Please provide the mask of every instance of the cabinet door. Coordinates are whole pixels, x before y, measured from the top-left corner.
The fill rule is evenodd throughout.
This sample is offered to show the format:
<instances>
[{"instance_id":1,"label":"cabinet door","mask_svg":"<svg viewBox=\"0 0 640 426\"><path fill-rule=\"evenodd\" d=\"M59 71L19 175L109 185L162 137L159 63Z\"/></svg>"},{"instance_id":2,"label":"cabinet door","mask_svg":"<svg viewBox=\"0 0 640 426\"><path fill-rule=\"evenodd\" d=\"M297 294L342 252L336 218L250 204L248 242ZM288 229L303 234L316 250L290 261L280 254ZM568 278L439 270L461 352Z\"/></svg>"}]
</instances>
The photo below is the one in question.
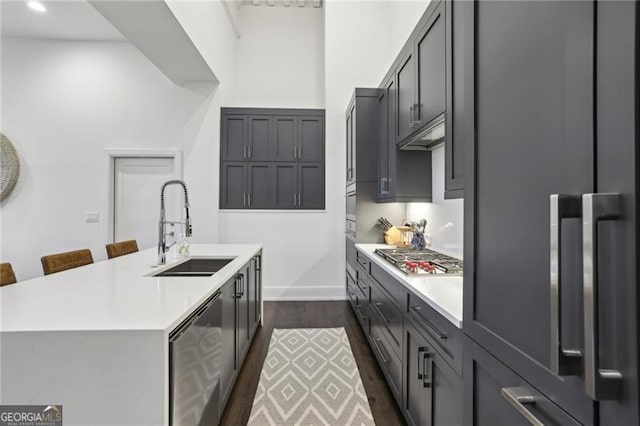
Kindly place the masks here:
<instances>
[{"instance_id":1,"label":"cabinet door","mask_svg":"<svg viewBox=\"0 0 640 426\"><path fill-rule=\"evenodd\" d=\"M268 163L247 163L247 178L248 182L247 195L247 202L246 207L254 209L264 209L272 207L272 174L270 169L274 166Z\"/></svg>"},{"instance_id":2,"label":"cabinet door","mask_svg":"<svg viewBox=\"0 0 640 426\"><path fill-rule=\"evenodd\" d=\"M396 195L397 181L397 151L396 138L398 122L397 121L397 113L398 107L397 84L395 78L388 83L386 90L388 102L387 107L387 115L388 119L387 124L387 162L388 164L386 184L386 193L387 197L392 197Z\"/></svg>"},{"instance_id":3,"label":"cabinet door","mask_svg":"<svg viewBox=\"0 0 640 426\"><path fill-rule=\"evenodd\" d=\"M529 426L533 424L576 426L580 424L545 396L541 394L532 386L471 340L467 338L465 342L464 357L464 420L462 424L480 426L508 425L513 426ZM521 403L515 402L519 396ZM529 421L525 416L531 417Z\"/></svg>"},{"instance_id":4,"label":"cabinet door","mask_svg":"<svg viewBox=\"0 0 640 426\"><path fill-rule=\"evenodd\" d=\"M504 2L481 1L470 4L474 25L465 29L476 36L465 57L476 59L465 85L473 92L476 117L472 192L465 199L465 291L464 316L465 332L542 392L549 395L583 424L593 424L595 404L586 396L582 371L560 378L551 372L551 353L558 350L551 338L550 243L550 194L587 194L594 190L594 109L593 100L594 2ZM562 221L560 314L559 318L561 349L583 349L582 246L582 221L575 218Z\"/></svg>"},{"instance_id":5,"label":"cabinet door","mask_svg":"<svg viewBox=\"0 0 640 426\"><path fill-rule=\"evenodd\" d=\"M323 161L324 155L324 117L314 117L300 116L298 119L298 144L297 161ZM352 151L352 161L355 161L353 155Z\"/></svg>"},{"instance_id":6,"label":"cabinet door","mask_svg":"<svg viewBox=\"0 0 640 426\"><path fill-rule=\"evenodd\" d=\"M472 17L464 12L471 6L462 1L447 1L445 5L446 31L446 96L447 100L445 130L445 199L463 198L464 192L465 154L466 148L470 143L471 134L470 127L473 123L473 108L467 104L465 97L466 93L464 82L464 45L472 40L469 33L465 33L465 28L471 24Z\"/></svg>"},{"instance_id":7,"label":"cabinet door","mask_svg":"<svg viewBox=\"0 0 640 426\"><path fill-rule=\"evenodd\" d=\"M273 116L273 133L274 131L273 141L274 161L295 161L297 151L297 117L293 116Z\"/></svg>"},{"instance_id":8,"label":"cabinet door","mask_svg":"<svg viewBox=\"0 0 640 426\"><path fill-rule=\"evenodd\" d=\"M279 209L292 209L296 207L297 203L297 181L298 177L297 168L297 163L294 162L290 163L278 163L273 165L272 167L274 191L274 208Z\"/></svg>"},{"instance_id":9,"label":"cabinet door","mask_svg":"<svg viewBox=\"0 0 640 426\"><path fill-rule=\"evenodd\" d=\"M250 116L248 119L248 136L246 158L251 161L269 161L271 158L271 149L272 131L271 133L272 120L272 116Z\"/></svg>"},{"instance_id":10,"label":"cabinet door","mask_svg":"<svg viewBox=\"0 0 640 426\"><path fill-rule=\"evenodd\" d=\"M226 163L222 163L221 176L220 208L225 209L240 209L245 207L247 202L246 177L246 163Z\"/></svg>"},{"instance_id":11,"label":"cabinet door","mask_svg":"<svg viewBox=\"0 0 640 426\"><path fill-rule=\"evenodd\" d=\"M389 116L388 107L389 102L388 93L386 89L386 82L383 86L383 90L381 95L378 100L378 142L377 146L378 150L378 164L377 168L378 172L377 177L377 191L376 196L378 200L385 198L388 192L387 188L388 174L388 135L388 120Z\"/></svg>"},{"instance_id":12,"label":"cabinet door","mask_svg":"<svg viewBox=\"0 0 640 426\"><path fill-rule=\"evenodd\" d=\"M247 116L241 115L223 115L221 126L222 161L242 161L246 159L247 153Z\"/></svg>"},{"instance_id":13,"label":"cabinet door","mask_svg":"<svg viewBox=\"0 0 640 426\"><path fill-rule=\"evenodd\" d=\"M238 365L242 365L242 363L248 350L251 337L249 319L249 300L248 281L250 273L250 269L249 265L247 265L241 269L236 287L237 315L237 337L238 341L237 345L238 349Z\"/></svg>"},{"instance_id":14,"label":"cabinet door","mask_svg":"<svg viewBox=\"0 0 640 426\"><path fill-rule=\"evenodd\" d=\"M396 133L393 141L396 143L409 136L414 129L415 115L415 71L414 54L411 50L402 60L396 72L397 92L397 106L394 105L396 113Z\"/></svg>"},{"instance_id":15,"label":"cabinet door","mask_svg":"<svg viewBox=\"0 0 640 426\"><path fill-rule=\"evenodd\" d=\"M445 3L441 2L429 19L422 32L418 35L415 46L417 70L417 96L414 114L416 122L416 128L426 124L445 112Z\"/></svg>"},{"instance_id":16,"label":"cabinet door","mask_svg":"<svg viewBox=\"0 0 640 426\"><path fill-rule=\"evenodd\" d=\"M298 170L298 198L297 207L304 209L323 209L325 205L324 182L324 163L299 163Z\"/></svg>"},{"instance_id":17,"label":"cabinet door","mask_svg":"<svg viewBox=\"0 0 640 426\"><path fill-rule=\"evenodd\" d=\"M236 284L237 278L233 278L226 283L222 288L222 339L220 344L222 349L220 386L221 390L221 407L222 409L231 391L234 377L238 368L237 350L236 321Z\"/></svg>"},{"instance_id":18,"label":"cabinet door","mask_svg":"<svg viewBox=\"0 0 640 426\"><path fill-rule=\"evenodd\" d=\"M354 125L355 113L355 106L352 106L350 109L346 119L346 179L347 185L355 181L355 169L354 165L355 159L355 152L354 135L355 129Z\"/></svg>"},{"instance_id":19,"label":"cabinet door","mask_svg":"<svg viewBox=\"0 0 640 426\"><path fill-rule=\"evenodd\" d=\"M431 426L432 422L426 419L431 419L432 405L432 396L433 388L428 380L425 369L425 365L427 362L427 355L432 356L433 352L430 348L425 338L421 336L409 322L405 322L404 333L404 356L403 360L404 374L404 388L403 409L405 417L410 425L419 426Z\"/></svg>"}]
</instances>

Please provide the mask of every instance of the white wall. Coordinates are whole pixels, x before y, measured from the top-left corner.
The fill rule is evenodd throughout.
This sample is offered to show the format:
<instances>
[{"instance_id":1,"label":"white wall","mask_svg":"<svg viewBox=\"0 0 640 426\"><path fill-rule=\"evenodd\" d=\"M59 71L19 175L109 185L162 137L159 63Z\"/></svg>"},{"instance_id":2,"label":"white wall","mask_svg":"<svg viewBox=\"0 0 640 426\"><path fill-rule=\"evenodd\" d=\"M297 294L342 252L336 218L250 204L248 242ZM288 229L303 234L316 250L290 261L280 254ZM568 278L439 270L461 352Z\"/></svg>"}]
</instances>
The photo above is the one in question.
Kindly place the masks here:
<instances>
[{"instance_id":1,"label":"white wall","mask_svg":"<svg viewBox=\"0 0 640 426\"><path fill-rule=\"evenodd\" d=\"M258 107L282 107L323 108L325 104L324 81L324 33L323 10L319 8L277 7L264 7L242 6L238 12L237 20L241 35L237 43L236 66L236 88L235 105Z\"/></svg>"}]
</instances>

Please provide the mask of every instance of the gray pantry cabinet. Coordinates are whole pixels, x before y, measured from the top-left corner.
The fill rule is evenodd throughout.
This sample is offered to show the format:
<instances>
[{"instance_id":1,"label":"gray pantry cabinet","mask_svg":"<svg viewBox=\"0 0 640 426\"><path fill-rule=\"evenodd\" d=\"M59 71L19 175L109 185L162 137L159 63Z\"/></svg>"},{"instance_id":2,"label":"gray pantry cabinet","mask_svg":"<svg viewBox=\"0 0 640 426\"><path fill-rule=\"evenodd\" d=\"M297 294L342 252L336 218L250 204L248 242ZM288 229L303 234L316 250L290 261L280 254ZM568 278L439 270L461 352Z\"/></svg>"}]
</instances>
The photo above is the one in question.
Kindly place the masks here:
<instances>
[{"instance_id":1,"label":"gray pantry cabinet","mask_svg":"<svg viewBox=\"0 0 640 426\"><path fill-rule=\"evenodd\" d=\"M324 128L324 110L237 108L222 108L221 131L220 204L220 209L323 209L325 201Z\"/></svg>"},{"instance_id":2,"label":"gray pantry cabinet","mask_svg":"<svg viewBox=\"0 0 640 426\"><path fill-rule=\"evenodd\" d=\"M555 1L543 2L463 1L465 88L469 97L469 132L473 137L465 179L464 330L471 340L465 347L466 424L525 424L537 421L545 424L636 425L640 423L638 400L638 266L638 159L639 75L638 2Z\"/></svg>"}]
</instances>

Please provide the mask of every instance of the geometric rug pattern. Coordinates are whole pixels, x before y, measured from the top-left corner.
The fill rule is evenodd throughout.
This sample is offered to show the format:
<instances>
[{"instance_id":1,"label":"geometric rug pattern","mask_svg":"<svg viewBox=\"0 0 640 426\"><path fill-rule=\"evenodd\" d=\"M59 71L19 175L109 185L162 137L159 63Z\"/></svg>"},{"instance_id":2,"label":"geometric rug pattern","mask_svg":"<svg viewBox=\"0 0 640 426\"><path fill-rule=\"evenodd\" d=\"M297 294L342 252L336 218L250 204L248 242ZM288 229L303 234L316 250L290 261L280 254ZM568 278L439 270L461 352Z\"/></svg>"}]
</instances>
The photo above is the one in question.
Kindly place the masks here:
<instances>
[{"instance_id":1,"label":"geometric rug pattern","mask_svg":"<svg viewBox=\"0 0 640 426\"><path fill-rule=\"evenodd\" d=\"M316 328L312 329L274 329L266 356L248 424L253 426L274 425L375 425L370 408L353 354L344 328Z\"/></svg>"}]
</instances>

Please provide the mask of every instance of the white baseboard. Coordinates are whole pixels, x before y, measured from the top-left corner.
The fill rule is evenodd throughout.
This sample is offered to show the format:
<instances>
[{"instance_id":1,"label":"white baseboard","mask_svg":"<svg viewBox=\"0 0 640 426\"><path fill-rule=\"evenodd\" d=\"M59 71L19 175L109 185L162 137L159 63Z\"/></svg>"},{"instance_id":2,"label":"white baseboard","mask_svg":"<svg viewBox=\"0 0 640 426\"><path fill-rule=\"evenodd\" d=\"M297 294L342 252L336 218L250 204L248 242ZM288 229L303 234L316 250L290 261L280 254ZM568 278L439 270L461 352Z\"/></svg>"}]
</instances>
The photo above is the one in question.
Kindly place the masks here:
<instances>
[{"instance_id":1,"label":"white baseboard","mask_svg":"<svg viewBox=\"0 0 640 426\"><path fill-rule=\"evenodd\" d=\"M267 287L263 288L263 299L266 301L330 301L347 300L346 289L344 285L340 286L320 286L280 287Z\"/></svg>"}]
</instances>

